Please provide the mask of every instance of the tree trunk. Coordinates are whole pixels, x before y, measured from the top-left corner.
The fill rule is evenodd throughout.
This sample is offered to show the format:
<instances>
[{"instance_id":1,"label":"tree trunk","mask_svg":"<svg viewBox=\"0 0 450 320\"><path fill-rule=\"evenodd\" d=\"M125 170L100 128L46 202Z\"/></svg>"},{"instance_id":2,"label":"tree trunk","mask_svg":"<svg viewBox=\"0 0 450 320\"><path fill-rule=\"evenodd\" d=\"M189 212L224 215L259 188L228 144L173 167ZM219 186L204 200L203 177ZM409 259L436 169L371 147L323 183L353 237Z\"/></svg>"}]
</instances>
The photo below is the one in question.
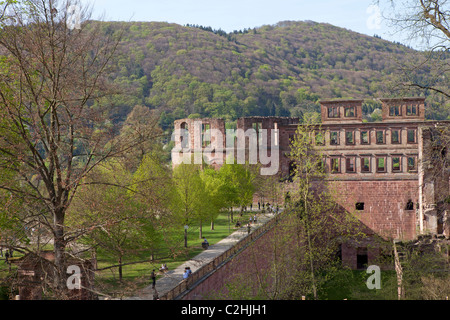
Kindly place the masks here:
<instances>
[{"instance_id":1,"label":"tree trunk","mask_svg":"<svg viewBox=\"0 0 450 320\"><path fill-rule=\"evenodd\" d=\"M397 276L398 296L398 300L400 300L404 298L404 292L402 279L403 277L403 272L398 253L397 248L395 242L395 240L393 240L394 255L395 269Z\"/></svg>"},{"instance_id":2,"label":"tree trunk","mask_svg":"<svg viewBox=\"0 0 450 320\"><path fill-rule=\"evenodd\" d=\"M122 261L122 256L119 256L118 262L119 266L119 280L121 283L123 276Z\"/></svg>"},{"instance_id":3,"label":"tree trunk","mask_svg":"<svg viewBox=\"0 0 450 320\"><path fill-rule=\"evenodd\" d=\"M310 267L312 283L312 287L313 291L314 299L317 300L317 290L315 281L314 266L314 261L313 257L310 230L308 215L308 209L309 209L307 204L308 198L307 194L305 194L304 199L305 203L304 204L304 211L305 209L304 215L306 222L305 224L307 235L308 248L310 261Z\"/></svg>"},{"instance_id":4,"label":"tree trunk","mask_svg":"<svg viewBox=\"0 0 450 320\"><path fill-rule=\"evenodd\" d=\"M56 269L54 281L56 286L57 291L62 294L67 289L66 282L67 281L66 276L67 275L66 270L65 251L66 243L64 237L64 212L56 212L54 219L54 244L55 266Z\"/></svg>"}]
</instances>

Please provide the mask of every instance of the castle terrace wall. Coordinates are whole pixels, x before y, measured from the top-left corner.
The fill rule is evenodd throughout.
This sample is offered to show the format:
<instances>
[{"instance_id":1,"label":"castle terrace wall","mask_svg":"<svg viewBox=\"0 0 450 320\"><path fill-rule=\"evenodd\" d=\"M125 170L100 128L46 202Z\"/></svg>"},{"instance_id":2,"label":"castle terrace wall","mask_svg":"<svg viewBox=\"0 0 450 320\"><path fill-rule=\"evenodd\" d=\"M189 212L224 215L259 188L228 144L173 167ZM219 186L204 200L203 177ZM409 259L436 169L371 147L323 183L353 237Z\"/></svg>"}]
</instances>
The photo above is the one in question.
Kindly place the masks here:
<instances>
[{"instance_id":1,"label":"castle terrace wall","mask_svg":"<svg viewBox=\"0 0 450 320\"><path fill-rule=\"evenodd\" d=\"M265 226L261 228L260 232L253 233L245 241L249 243L239 252L235 252L232 258L228 260L202 280L199 284L189 290L182 298L182 300L193 300L229 298L229 293L226 284L234 282L235 276L245 276L251 282L257 283L257 278L266 272L273 262L273 251L270 240L273 236L275 229L270 227L278 222L274 219ZM266 233L263 228L269 229Z\"/></svg>"},{"instance_id":2,"label":"castle terrace wall","mask_svg":"<svg viewBox=\"0 0 450 320\"><path fill-rule=\"evenodd\" d=\"M356 180L354 181L331 181L330 183L337 192L337 202L345 209L349 212L353 213L358 217L360 221L376 233L386 239L391 238L403 240L413 240L416 236L416 210L419 196L418 192L419 186L418 180L390 180L366 181ZM358 211L355 203L364 203L364 209ZM412 210L407 210L407 204L410 199L413 204Z\"/></svg>"}]
</instances>

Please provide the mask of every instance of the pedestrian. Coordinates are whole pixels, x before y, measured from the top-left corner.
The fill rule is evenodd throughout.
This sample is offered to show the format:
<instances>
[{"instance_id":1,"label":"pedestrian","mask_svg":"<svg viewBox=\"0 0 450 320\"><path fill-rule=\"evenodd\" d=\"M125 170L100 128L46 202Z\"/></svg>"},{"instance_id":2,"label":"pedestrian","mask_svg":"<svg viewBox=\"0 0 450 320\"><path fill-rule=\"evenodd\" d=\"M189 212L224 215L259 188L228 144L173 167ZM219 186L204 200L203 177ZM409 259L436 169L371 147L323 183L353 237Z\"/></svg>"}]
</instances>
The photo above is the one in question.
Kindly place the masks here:
<instances>
[{"instance_id":1,"label":"pedestrian","mask_svg":"<svg viewBox=\"0 0 450 320\"><path fill-rule=\"evenodd\" d=\"M249 221L250 225L252 222L252 217L250 216Z\"/></svg>"},{"instance_id":2,"label":"pedestrian","mask_svg":"<svg viewBox=\"0 0 450 320\"><path fill-rule=\"evenodd\" d=\"M248 234L250 234L251 228L250 224L247 224L247 228Z\"/></svg>"},{"instance_id":3,"label":"pedestrian","mask_svg":"<svg viewBox=\"0 0 450 320\"><path fill-rule=\"evenodd\" d=\"M164 262L164 264L162 264L160 269L159 270L159 271L164 272L168 270L167 266Z\"/></svg>"},{"instance_id":4,"label":"pedestrian","mask_svg":"<svg viewBox=\"0 0 450 320\"><path fill-rule=\"evenodd\" d=\"M261 204L258 200L258 210L260 210Z\"/></svg>"},{"instance_id":5,"label":"pedestrian","mask_svg":"<svg viewBox=\"0 0 450 320\"><path fill-rule=\"evenodd\" d=\"M154 268L151 274L152 283L152 287L154 290L156 283L156 277L155 270Z\"/></svg>"},{"instance_id":6,"label":"pedestrian","mask_svg":"<svg viewBox=\"0 0 450 320\"><path fill-rule=\"evenodd\" d=\"M191 272L190 267L185 267L185 271L183 275L183 279L186 279L191 275L192 271Z\"/></svg>"},{"instance_id":7,"label":"pedestrian","mask_svg":"<svg viewBox=\"0 0 450 320\"><path fill-rule=\"evenodd\" d=\"M257 221L257 217L258 216L254 215L254 223L258 222Z\"/></svg>"}]
</instances>

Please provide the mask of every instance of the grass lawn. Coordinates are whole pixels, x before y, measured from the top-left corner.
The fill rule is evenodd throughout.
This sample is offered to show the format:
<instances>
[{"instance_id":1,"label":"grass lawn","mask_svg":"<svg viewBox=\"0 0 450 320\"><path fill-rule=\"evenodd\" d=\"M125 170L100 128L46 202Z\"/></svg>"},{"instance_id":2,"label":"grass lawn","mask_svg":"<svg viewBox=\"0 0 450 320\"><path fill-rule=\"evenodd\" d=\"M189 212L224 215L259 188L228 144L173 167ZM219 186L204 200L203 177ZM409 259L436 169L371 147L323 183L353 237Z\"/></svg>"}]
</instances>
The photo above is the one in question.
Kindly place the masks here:
<instances>
[{"instance_id":1,"label":"grass lawn","mask_svg":"<svg viewBox=\"0 0 450 320\"><path fill-rule=\"evenodd\" d=\"M201 244L204 239L199 237L199 226L193 226L188 229L188 248L184 249L184 230L180 230L179 239L177 254L176 256L167 257L169 253L166 249L156 256L154 262L148 262L132 264L124 266L122 271L123 280L120 284L119 279L118 267L101 271L96 274L96 279L102 290L112 293L122 291L132 291L144 287L150 283L150 273L154 268L157 272L163 262L167 265L168 269L172 270L203 251ZM208 241L212 245L220 241L225 238L236 230L235 224L238 219L243 225L249 221L250 214L244 212L242 218L236 210L233 215L235 221L229 224L229 216L228 212L224 212L219 215L214 222L214 230L211 230L210 222L204 223L202 229L202 234ZM117 264L117 262L99 252L97 258L99 269L109 266ZM149 260L148 254L135 259L134 261ZM125 260L124 263L132 262L134 260Z\"/></svg>"}]
</instances>

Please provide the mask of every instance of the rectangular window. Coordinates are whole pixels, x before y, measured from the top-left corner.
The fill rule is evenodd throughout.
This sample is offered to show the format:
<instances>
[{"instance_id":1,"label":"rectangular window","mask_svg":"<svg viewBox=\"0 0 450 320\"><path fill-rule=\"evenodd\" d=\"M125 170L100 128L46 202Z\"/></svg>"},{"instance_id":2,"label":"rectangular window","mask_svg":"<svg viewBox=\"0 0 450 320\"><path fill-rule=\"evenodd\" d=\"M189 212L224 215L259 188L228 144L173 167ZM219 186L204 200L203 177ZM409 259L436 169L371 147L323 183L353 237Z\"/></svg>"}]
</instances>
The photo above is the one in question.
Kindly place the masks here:
<instances>
[{"instance_id":1,"label":"rectangular window","mask_svg":"<svg viewBox=\"0 0 450 320\"><path fill-rule=\"evenodd\" d=\"M316 145L320 145L320 146L324 145L324 137L323 132L316 132L315 135L315 141Z\"/></svg>"},{"instance_id":2,"label":"rectangular window","mask_svg":"<svg viewBox=\"0 0 450 320\"><path fill-rule=\"evenodd\" d=\"M392 129L391 132L391 143L394 144L398 144L400 143L401 133L400 129Z\"/></svg>"},{"instance_id":3,"label":"rectangular window","mask_svg":"<svg viewBox=\"0 0 450 320\"><path fill-rule=\"evenodd\" d=\"M252 124L253 128L255 131L257 135L258 143L258 145L262 145L262 123L260 122L256 123L254 123Z\"/></svg>"},{"instance_id":4,"label":"rectangular window","mask_svg":"<svg viewBox=\"0 0 450 320\"><path fill-rule=\"evenodd\" d=\"M339 118L339 107L328 107L328 118Z\"/></svg>"},{"instance_id":5,"label":"rectangular window","mask_svg":"<svg viewBox=\"0 0 450 320\"><path fill-rule=\"evenodd\" d=\"M401 172L401 157L399 156L393 156L392 159L392 172Z\"/></svg>"},{"instance_id":6,"label":"rectangular window","mask_svg":"<svg viewBox=\"0 0 450 320\"><path fill-rule=\"evenodd\" d=\"M365 130L366 131L361 131L361 144L370 144L370 135L369 131Z\"/></svg>"},{"instance_id":7,"label":"rectangular window","mask_svg":"<svg viewBox=\"0 0 450 320\"><path fill-rule=\"evenodd\" d=\"M407 142L410 143L416 143L416 130L414 129L408 129L407 132Z\"/></svg>"},{"instance_id":8,"label":"rectangular window","mask_svg":"<svg viewBox=\"0 0 450 320\"><path fill-rule=\"evenodd\" d=\"M340 171L340 158L330 158L331 163L330 164L330 168L332 173L339 173Z\"/></svg>"},{"instance_id":9,"label":"rectangular window","mask_svg":"<svg viewBox=\"0 0 450 320\"><path fill-rule=\"evenodd\" d=\"M380 130L376 131L376 143L379 144L384 144L385 142L385 135L384 130Z\"/></svg>"},{"instance_id":10,"label":"rectangular window","mask_svg":"<svg viewBox=\"0 0 450 320\"><path fill-rule=\"evenodd\" d=\"M390 106L389 109L389 116L400 116L401 114L401 107L399 106Z\"/></svg>"},{"instance_id":11,"label":"rectangular window","mask_svg":"<svg viewBox=\"0 0 450 320\"><path fill-rule=\"evenodd\" d=\"M274 123L274 141L275 139L274 144L276 146L278 146L279 142L279 135L278 124L276 123Z\"/></svg>"},{"instance_id":12,"label":"rectangular window","mask_svg":"<svg viewBox=\"0 0 450 320\"><path fill-rule=\"evenodd\" d=\"M210 124L202 124L202 147L206 147L210 145L211 141L211 135Z\"/></svg>"},{"instance_id":13,"label":"rectangular window","mask_svg":"<svg viewBox=\"0 0 450 320\"><path fill-rule=\"evenodd\" d=\"M417 171L417 157L415 156L408 156L407 159L407 168L408 172L412 172Z\"/></svg>"},{"instance_id":14,"label":"rectangular window","mask_svg":"<svg viewBox=\"0 0 450 320\"><path fill-rule=\"evenodd\" d=\"M368 257L367 248L357 248L357 255L356 259L357 263L357 269L359 270L366 269L368 264Z\"/></svg>"},{"instance_id":15,"label":"rectangular window","mask_svg":"<svg viewBox=\"0 0 450 320\"><path fill-rule=\"evenodd\" d=\"M317 171L321 173L325 172L326 170L326 158L321 158L323 159L317 160Z\"/></svg>"},{"instance_id":16,"label":"rectangular window","mask_svg":"<svg viewBox=\"0 0 450 320\"><path fill-rule=\"evenodd\" d=\"M364 209L364 202L357 202L355 205L355 209L359 211L365 210Z\"/></svg>"},{"instance_id":17,"label":"rectangular window","mask_svg":"<svg viewBox=\"0 0 450 320\"><path fill-rule=\"evenodd\" d=\"M330 144L333 145L339 145L339 132L337 131L331 131L330 134Z\"/></svg>"},{"instance_id":18,"label":"rectangular window","mask_svg":"<svg viewBox=\"0 0 450 320\"><path fill-rule=\"evenodd\" d=\"M349 173L354 173L356 172L355 163L355 157L350 157L346 158L346 172Z\"/></svg>"},{"instance_id":19,"label":"rectangular window","mask_svg":"<svg viewBox=\"0 0 450 320\"><path fill-rule=\"evenodd\" d=\"M294 134L289 134L289 140L291 144L294 140Z\"/></svg>"},{"instance_id":20,"label":"rectangular window","mask_svg":"<svg viewBox=\"0 0 450 320\"><path fill-rule=\"evenodd\" d=\"M411 199L409 199L406 205L405 210L414 210L414 204Z\"/></svg>"},{"instance_id":21,"label":"rectangular window","mask_svg":"<svg viewBox=\"0 0 450 320\"><path fill-rule=\"evenodd\" d=\"M361 160L361 172L366 173L371 172L371 164L370 162L371 158L369 157L362 157Z\"/></svg>"},{"instance_id":22,"label":"rectangular window","mask_svg":"<svg viewBox=\"0 0 450 320\"><path fill-rule=\"evenodd\" d=\"M347 117L355 117L356 113L355 111L355 107L345 107L344 110L344 116Z\"/></svg>"},{"instance_id":23,"label":"rectangular window","mask_svg":"<svg viewBox=\"0 0 450 320\"><path fill-rule=\"evenodd\" d=\"M376 160L376 171L379 172L385 172L386 170L386 161L385 157L377 157Z\"/></svg>"},{"instance_id":24,"label":"rectangular window","mask_svg":"<svg viewBox=\"0 0 450 320\"><path fill-rule=\"evenodd\" d=\"M346 144L349 145L353 145L354 143L354 131L346 131L345 134Z\"/></svg>"},{"instance_id":25,"label":"rectangular window","mask_svg":"<svg viewBox=\"0 0 450 320\"><path fill-rule=\"evenodd\" d=\"M406 110L406 115L409 116L416 116L417 114L417 106L413 105L407 105Z\"/></svg>"}]
</instances>

